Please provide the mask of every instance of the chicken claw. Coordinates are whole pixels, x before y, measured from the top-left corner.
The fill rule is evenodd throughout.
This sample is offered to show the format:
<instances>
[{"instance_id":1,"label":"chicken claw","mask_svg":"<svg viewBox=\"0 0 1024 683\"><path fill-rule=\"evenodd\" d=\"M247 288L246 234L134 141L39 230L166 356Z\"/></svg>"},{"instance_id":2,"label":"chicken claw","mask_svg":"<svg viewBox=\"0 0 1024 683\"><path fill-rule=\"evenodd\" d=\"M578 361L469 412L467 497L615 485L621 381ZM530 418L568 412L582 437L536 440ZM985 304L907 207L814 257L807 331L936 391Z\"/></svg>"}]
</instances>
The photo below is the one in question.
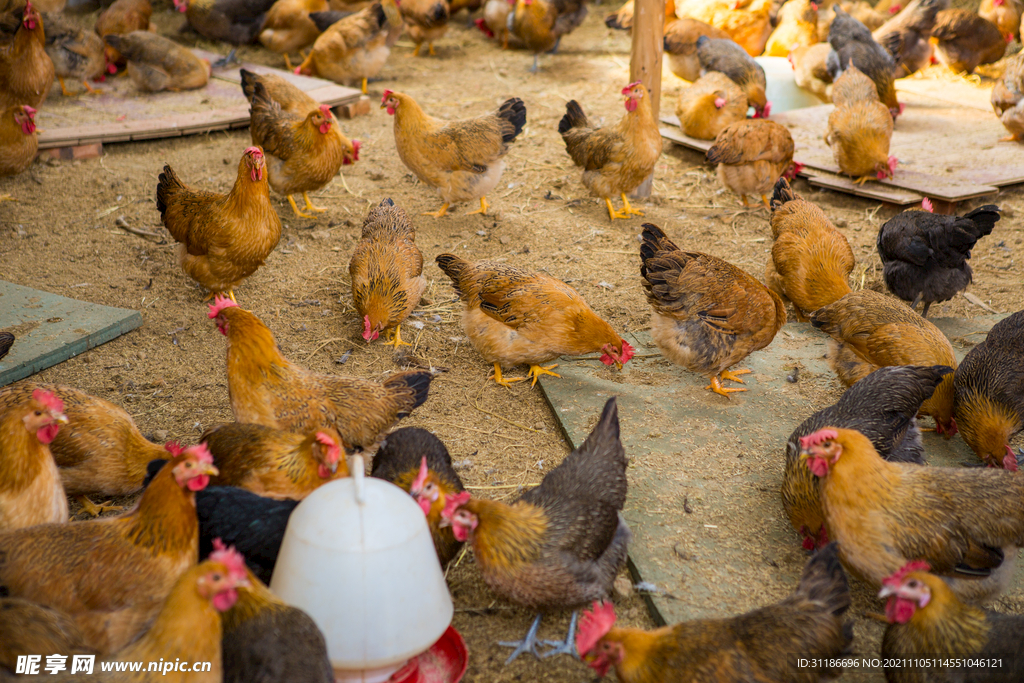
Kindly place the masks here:
<instances>
[{"instance_id":1,"label":"chicken claw","mask_svg":"<svg viewBox=\"0 0 1024 683\"><path fill-rule=\"evenodd\" d=\"M294 67L291 62L288 54L284 53L283 55L287 70L290 72L294 72Z\"/></svg>"},{"instance_id":2,"label":"chicken claw","mask_svg":"<svg viewBox=\"0 0 1024 683\"><path fill-rule=\"evenodd\" d=\"M573 610L568 633L564 641L541 641L545 645L552 646L552 649L542 654L542 658L546 658L560 654L566 654L571 656L576 659L580 659L575 646L575 636L578 612Z\"/></svg>"},{"instance_id":3,"label":"chicken claw","mask_svg":"<svg viewBox=\"0 0 1024 683\"><path fill-rule=\"evenodd\" d=\"M401 346L405 345L412 346L410 343L402 341L400 334L400 324L393 330L388 330L388 338L382 343L385 345L394 346L396 350Z\"/></svg>"},{"instance_id":4,"label":"chicken claw","mask_svg":"<svg viewBox=\"0 0 1024 683\"><path fill-rule=\"evenodd\" d=\"M363 94L368 94L368 78L364 77L361 82L361 87Z\"/></svg>"},{"instance_id":5,"label":"chicken claw","mask_svg":"<svg viewBox=\"0 0 1024 683\"><path fill-rule=\"evenodd\" d=\"M420 55L419 54L422 44L417 44L412 55L412 56L416 57Z\"/></svg>"},{"instance_id":6,"label":"chicken claw","mask_svg":"<svg viewBox=\"0 0 1024 683\"><path fill-rule=\"evenodd\" d=\"M8 201L14 202L19 200L11 195L9 194L3 194L5 195L0 195L0 203Z\"/></svg>"},{"instance_id":7,"label":"chicken claw","mask_svg":"<svg viewBox=\"0 0 1024 683\"><path fill-rule=\"evenodd\" d=\"M287 196L288 201L292 208L294 213L297 217L308 218L315 218L312 214L303 213L299 208L296 203L292 195Z\"/></svg>"},{"instance_id":8,"label":"chicken claw","mask_svg":"<svg viewBox=\"0 0 1024 683\"><path fill-rule=\"evenodd\" d=\"M741 385L746 383L742 380L736 375L750 374L752 372L748 369L740 369L738 370L726 370L719 373L719 377L723 380L728 380L740 383Z\"/></svg>"},{"instance_id":9,"label":"chicken claw","mask_svg":"<svg viewBox=\"0 0 1024 683\"><path fill-rule=\"evenodd\" d=\"M508 387L513 383L527 379L526 377L520 377L504 378L501 373L501 368L499 363L495 361L493 374L488 379L493 378L496 384L506 387Z\"/></svg>"},{"instance_id":10,"label":"chicken claw","mask_svg":"<svg viewBox=\"0 0 1024 683\"><path fill-rule=\"evenodd\" d=\"M710 379L710 384L704 389L709 389L716 393L728 397L729 393L743 392L748 390L744 388L724 388L718 376L716 375Z\"/></svg>"},{"instance_id":11,"label":"chicken claw","mask_svg":"<svg viewBox=\"0 0 1024 683\"><path fill-rule=\"evenodd\" d=\"M83 495L76 498L81 503L83 512L92 517L97 517L105 511L119 511L124 509L123 506L114 506L109 504L109 502L97 504L92 502L87 496Z\"/></svg>"},{"instance_id":12,"label":"chicken claw","mask_svg":"<svg viewBox=\"0 0 1024 683\"><path fill-rule=\"evenodd\" d=\"M617 218L622 219L629 218L629 214L615 210L609 198L605 198L607 208L609 215L611 221Z\"/></svg>"},{"instance_id":13,"label":"chicken claw","mask_svg":"<svg viewBox=\"0 0 1024 683\"><path fill-rule=\"evenodd\" d=\"M553 365L545 367L538 365L531 365L528 373L528 377L532 377L532 382L531 387L535 386L538 380L541 375L549 375L560 378L562 377L558 374L550 371L557 366L557 364L553 364Z\"/></svg>"},{"instance_id":14,"label":"chicken claw","mask_svg":"<svg viewBox=\"0 0 1024 683\"><path fill-rule=\"evenodd\" d=\"M70 92L67 88L62 77L58 76L58 80L61 87L63 96L68 97L74 96L74 93Z\"/></svg>"},{"instance_id":15,"label":"chicken claw","mask_svg":"<svg viewBox=\"0 0 1024 683\"><path fill-rule=\"evenodd\" d=\"M853 181L855 185L864 185L866 182L877 179L873 176L869 175L865 175L858 178Z\"/></svg>"},{"instance_id":16,"label":"chicken claw","mask_svg":"<svg viewBox=\"0 0 1024 683\"><path fill-rule=\"evenodd\" d=\"M621 196L623 204L622 212L627 215L631 215L644 216L644 212L641 210L632 208L629 203L626 194L622 192Z\"/></svg>"},{"instance_id":17,"label":"chicken claw","mask_svg":"<svg viewBox=\"0 0 1024 683\"><path fill-rule=\"evenodd\" d=\"M528 652L534 655L535 658L540 659L540 655L537 651L537 643L536 635L542 616L538 613L525 637L519 641L498 641L500 646L516 648L505 662L506 666L516 659L519 655Z\"/></svg>"},{"instance_id":18,"label":"chicken claw","mask_svg":"<svg viewBox=\"0 0 1024 683\"><path fill-rule=\"evenodd\" d=\"M442 206L438 211L434 212L425 212L420 215L431 216L437 218L447 215L447 210L449 207L449 203L445 202Z\"/></svg>"},{"instance_id":19,"label":"chicken claw","mask_svg":"<svg viewBox=\"0 0 1024 683\"><path fill-rule=\"evenodd\" d=\"M489 205L485 197L481 197L480 201L481 207L479 210L470 212L466 215L473 215L477 214L486 215Z\"/></svg>"},{"instance_id":20,"label":"chicken claw","mask_svg":"<svg viewBox=\"0 0 1024 683\"><path fill-rule=\"evenodd\" d=\"M326 208L317 207L313 205L307 193L303 191L302 195L304 199L305 203L305 209L319 213L327 211Z\"/></svg>"}]
</instances>

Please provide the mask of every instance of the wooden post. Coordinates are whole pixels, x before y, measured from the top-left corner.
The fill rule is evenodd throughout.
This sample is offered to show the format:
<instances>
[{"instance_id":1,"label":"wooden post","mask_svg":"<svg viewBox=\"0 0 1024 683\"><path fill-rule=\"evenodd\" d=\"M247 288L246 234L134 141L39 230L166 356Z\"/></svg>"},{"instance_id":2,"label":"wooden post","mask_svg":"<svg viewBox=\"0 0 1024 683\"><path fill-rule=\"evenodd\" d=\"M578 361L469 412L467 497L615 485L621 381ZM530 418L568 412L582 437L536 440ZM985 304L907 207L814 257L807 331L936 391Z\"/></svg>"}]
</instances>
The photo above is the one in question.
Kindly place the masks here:
<instances>
[{"instance_id":1,"label":"wooden post","mask_svg":"<svg viewBox=\"0 0 1024 683\"><path fill-rule=\"evenodd\" d=\"M663 30L665 18L665 0L635 0L634 5L630 70L630 82L641 81L650 92L652 109L655 121L659 123L663 45ZM653 173L634 191L633 196L639 198L648 198L652 192Z\"/></svg>"}]
</instances>

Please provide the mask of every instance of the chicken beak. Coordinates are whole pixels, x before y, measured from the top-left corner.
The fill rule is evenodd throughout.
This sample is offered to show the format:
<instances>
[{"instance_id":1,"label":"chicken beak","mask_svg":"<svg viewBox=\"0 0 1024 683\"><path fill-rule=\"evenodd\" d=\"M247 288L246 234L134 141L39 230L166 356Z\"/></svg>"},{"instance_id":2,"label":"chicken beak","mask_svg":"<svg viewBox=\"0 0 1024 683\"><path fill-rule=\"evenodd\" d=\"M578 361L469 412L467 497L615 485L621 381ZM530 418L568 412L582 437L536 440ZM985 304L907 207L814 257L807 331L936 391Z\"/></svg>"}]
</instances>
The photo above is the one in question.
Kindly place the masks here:
<instances>
[{"instance_id":1,"label":"chicken beak","mask_svg":"<svg viewBox=\"0 0 1024 683\"><path fill-rule=\"evenodd\" d=\"M330 465L329 469L332 474L336 474L338 467L338 460L336 460Z\"/></svg>"},{"instance_id":2,"label":"chicken beak","mask_svg":"<svg viewBox=\"0 0 1024 683\"><path fill-rule=\"evenodd\" d=\"M202 474L213 476L219 476L219 469L212 464L204 463L203 468Z\"/></svg>"},{"instance_id":3,"label":"chicken beak","mask_svg":"<svg viewBox=\"0 0 1024 683\"><path fill-rule=\"evenodd\" d=\"M69 420L65 414L60 413L53 416L56 421L61 424L68 424Z\"/></svg>"},{"instance_id":4,"label":"chicken beak","mask_svg":"<svg viewBox=\"0 0 1024 683\"><path fill-rule=\"evenodd\" d=\"M619 361L614 361L614 364L617 370L621 371L623 367L623 363Z\"/></svg>"},{"instance_id":5,"label":"chicken beak","mask_svg":"<svg viewBox=\"0 0 1024 683\"><path fill-rule=\"evenodd\" d=\"M800 456L799 457L799 462L805 462L811 457L810 453L806 452L801 452Z\"/></svg>"},{"instance_id":6,"label":"chicken beak","mask_svg":"<svg viewBox=\"0 0 1024 683\"><path fill-rule=\"evenodd\" d=\"M891 596L896 595L897 590L895 587L886 585L882 587L877 597L881 599L887 598Z\"/></svg>"},{"instance_id":7,"label":"chicken beak","mask_svg":"<svg viewBox=\"0 0 1024 683\"><path fill-rule=\"evenodd\" d=\"M450 527L451 525L451 520L447 518L442 517L438 525L439 528L443 528Z\"/></svg>"}]
</instances>

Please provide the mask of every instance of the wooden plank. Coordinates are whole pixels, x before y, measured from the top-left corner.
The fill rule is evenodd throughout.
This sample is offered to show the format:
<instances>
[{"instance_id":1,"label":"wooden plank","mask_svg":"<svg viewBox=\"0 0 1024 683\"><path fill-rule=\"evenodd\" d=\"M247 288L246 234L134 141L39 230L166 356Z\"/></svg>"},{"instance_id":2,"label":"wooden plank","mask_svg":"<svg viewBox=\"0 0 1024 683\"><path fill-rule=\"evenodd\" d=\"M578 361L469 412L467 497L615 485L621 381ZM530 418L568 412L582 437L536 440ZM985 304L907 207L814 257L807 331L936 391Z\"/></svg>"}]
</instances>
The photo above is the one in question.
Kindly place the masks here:
<instances>
[{"instance_id":1,"label":"wooden plank","mask_svg":"<svg viewBox=\"0 0 1024 683\"><path fill-rule=\"evenodd\" d=\"M816 175L811 175L806 177L811 185L847 193L866 198L885 202L901 206L906 206L921 203L923 196L912 192L902 191L895 188L887 188L878 183L873 183L862 185L857 185L850 179L844 176Z\"/></svg>"}]
</instances>

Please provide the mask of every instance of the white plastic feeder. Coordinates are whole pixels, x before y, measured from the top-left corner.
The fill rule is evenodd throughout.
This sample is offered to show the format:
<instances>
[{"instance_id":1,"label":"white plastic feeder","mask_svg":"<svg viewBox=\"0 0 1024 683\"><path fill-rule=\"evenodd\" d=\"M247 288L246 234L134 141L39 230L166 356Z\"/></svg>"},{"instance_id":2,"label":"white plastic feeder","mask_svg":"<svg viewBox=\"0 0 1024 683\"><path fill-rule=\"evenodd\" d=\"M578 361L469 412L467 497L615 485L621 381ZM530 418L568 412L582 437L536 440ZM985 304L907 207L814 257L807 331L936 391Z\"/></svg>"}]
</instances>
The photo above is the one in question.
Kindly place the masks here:
<instances>
[{"instance_id":1,"label":"white plastic feeder","mask_svg":"<svg viewBox=\"0 0 1024 683\"><path fill-rule=\"evenodd\" d=\"M383 480L365 477L362 457L356 456L350 470L353 476L324 484L304 499L290 516L270 586L283 600L308 612L325 636L329 656L338 682L380 683L435 644L448 628L454 611L423 512L405 491Z\"/></svg>"},{"instance_id":2,"label":"white plastic feeder","mask_svg":"<svg viewBox=\"0 0 1024 683\"><path fill-rule=\"evenodd\" d=\"M823 104L818 98L809 92L799 87L796 83L793 69L787 58L781 57L761 57L753 58L764 69L766 77L766 97L771 103L771 113L782 112L816 106Z\"/></svg>"}]
</instances>

